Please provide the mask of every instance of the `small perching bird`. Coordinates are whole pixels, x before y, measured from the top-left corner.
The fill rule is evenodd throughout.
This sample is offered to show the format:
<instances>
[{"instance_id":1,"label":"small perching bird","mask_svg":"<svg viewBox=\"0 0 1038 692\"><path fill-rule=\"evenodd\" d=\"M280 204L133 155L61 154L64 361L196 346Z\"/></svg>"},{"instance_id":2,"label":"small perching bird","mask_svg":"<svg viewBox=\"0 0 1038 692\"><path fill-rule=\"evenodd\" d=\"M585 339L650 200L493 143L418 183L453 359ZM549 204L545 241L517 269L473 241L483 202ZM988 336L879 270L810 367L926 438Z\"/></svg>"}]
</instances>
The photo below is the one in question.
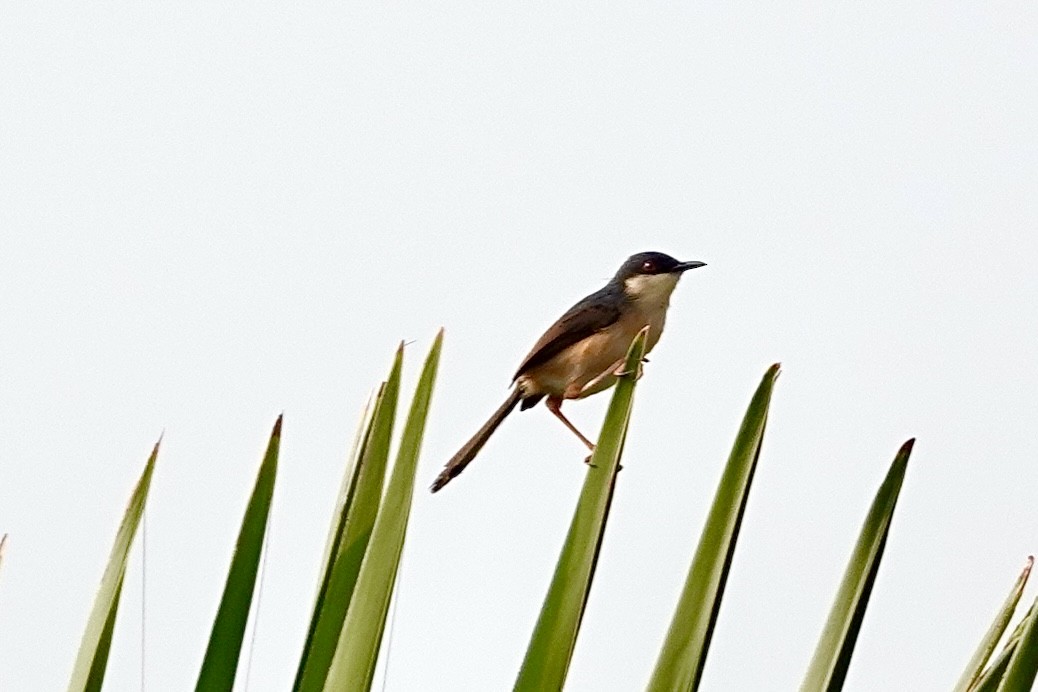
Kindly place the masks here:
<instances>
[{"instance_id":1,"label":"small perching bird","mask_svg":"<svg viewBox=\"0 0 1038 692\"><path fill-rule=\"evenodd\" d=\"M668 255L657 252L645 252L630 256L606 285L574 305L542 335L517 370L510 395L490 418L450 460L432 484L431 491L437 492L465 469L508 414L518 405L524 411L544 399L546 407L592 451L595 446L560 411L564 399L581 399L611 387L620 375L628 348L637 333L647 326L646 354L656 345L664 327L670 297L683 272L706 265L698 261L681 262Z\"/></svg>"}]
</instances>

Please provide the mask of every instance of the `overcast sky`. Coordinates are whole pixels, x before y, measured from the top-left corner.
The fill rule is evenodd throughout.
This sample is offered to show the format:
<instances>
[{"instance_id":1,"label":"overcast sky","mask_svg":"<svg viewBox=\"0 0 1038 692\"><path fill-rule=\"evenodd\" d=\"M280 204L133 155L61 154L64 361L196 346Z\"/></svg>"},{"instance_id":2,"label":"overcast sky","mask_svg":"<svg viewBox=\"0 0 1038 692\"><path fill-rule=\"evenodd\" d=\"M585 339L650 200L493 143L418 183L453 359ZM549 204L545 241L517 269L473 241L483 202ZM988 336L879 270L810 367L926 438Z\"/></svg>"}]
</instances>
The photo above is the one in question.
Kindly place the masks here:
<instances>
[{"instance_id":1,"label":"overcast sky","mask_svg":"<svg viewBox=\"0 0 1038 692\"><path fill-rule=\"evenodd\" d=\"M739 420L767 365L782 361L769 427L704 678L703 690L792 690L800 683L869 503L900 443L919 437L846 688L944 690L952 685L1038 538L1038 357L1038 79L1038 7L1033 2L645 3L608 11L578 3L285 4L8 2L0 32L0 529L11 534L0 578L0 685L13 691L63 688L122 512L155 438L166 431L148 509L146 674L150 691L193 687L248 494L275 415L285 411L284 437L250 690L285 690L291 682L310 611L325 535L357 416L400 339L409 339L406 392L438 327L447 331L400 582L387 690L508 690L519 667L582 483L584 450L541 406L510 418L466 473L436 497L423 491L443 463L501 401L516 365L543 329L576 300L600 286L629 253L651 249L709 263L680 282L665 333L640 384L617 495L567 689L636 691L647 682ZM138 543L124 590L107 688L135 690L140 681L141 569ZM609 395L566 406L578 426L596 430Z\"/></svg>"}]
</instances>

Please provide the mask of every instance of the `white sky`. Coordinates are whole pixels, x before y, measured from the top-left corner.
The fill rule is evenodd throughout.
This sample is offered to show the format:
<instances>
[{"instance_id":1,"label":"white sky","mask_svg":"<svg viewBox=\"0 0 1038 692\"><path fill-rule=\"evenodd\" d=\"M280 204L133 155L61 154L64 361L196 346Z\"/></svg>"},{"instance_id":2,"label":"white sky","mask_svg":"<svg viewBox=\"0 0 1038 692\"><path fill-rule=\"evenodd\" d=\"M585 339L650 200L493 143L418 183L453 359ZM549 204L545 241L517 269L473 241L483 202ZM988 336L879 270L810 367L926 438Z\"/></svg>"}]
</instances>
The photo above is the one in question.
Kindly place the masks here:
<instances>
[{"instance_id":1,"label":"white sky","mask_svg":"<svg viewBox=\"0 0 1038 692\"><path fill-rule=\"evenodd\" d=\"M285 690L294 674L331 509L357 415L401 338L418 341L408 352L408 387L437 327L447 327L441 374L419 473L421 487L500 401L519 358L562 310L603 283L626 255L650 248L709 263L678 286L666 332L642 381L605 546L567 689L633 691L646 683L737 425L766 365L783 362L768 433L704 679L704 690L791 690L800 682L869 502L899 444L919 437L848 683L848 690L946 690L954 682L1028 554L1036 551L1038 255L1038 6L1031 2L937 2L653 5L603 12L576 3L426 3L365 9L349 2L276 7L268 3L8 3L0 30L0 529L12 535L0 576L0 685L9 690L63 688L122 510L153 441L166 430L148 512L147 689L193 686L244 507L274 416L285 410L285 438L250 689ZM417 494L403 570L387 690L508 690L520 663L581 485L584 451L541 407L510 419L469 471L440 495ZM124 592L108 689L137 689L140 663L140 566L137 552ZM608 396L568 406L577 424L595 430Z\"/></svg>"}]
</instances>

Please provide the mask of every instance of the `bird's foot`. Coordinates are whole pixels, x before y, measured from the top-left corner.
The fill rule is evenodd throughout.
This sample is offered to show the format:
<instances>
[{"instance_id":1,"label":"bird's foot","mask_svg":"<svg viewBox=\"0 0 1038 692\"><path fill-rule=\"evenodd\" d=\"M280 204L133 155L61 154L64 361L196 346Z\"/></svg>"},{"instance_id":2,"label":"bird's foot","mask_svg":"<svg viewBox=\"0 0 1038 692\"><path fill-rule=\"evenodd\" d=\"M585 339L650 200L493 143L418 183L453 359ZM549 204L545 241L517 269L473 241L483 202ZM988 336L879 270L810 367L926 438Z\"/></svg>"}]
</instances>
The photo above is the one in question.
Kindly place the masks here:
<instances>
[{"instance_id":1,"label":"bird's foot","mask_svg":"<svg viewBox=\"0 0 1038 692\"><path fill-rule=\"evenodd\" d=\"M644 369L641 362L649 362L644 360L638 363L633 371L625 369L623 365L619 366L613 373L616 377L621 378L633 375L636 381L641 379L644 373Z\"/></svg>"},{"instance_id":2,"label":"bird's foot","mask_svg":"<svg viewBox=\"0 0 1038 692\"><path fill-rule=\"evenodd\" d=\"M597 468L597 464L592 463L593 456L594 450L594 446L589 445L589 449L593 452L584 459L584 463L588 466L593 468Z\"/></svg>"},{"instance_id":3,"label":"bird's foot","mask_svg":"<svg viewBox=\"0 0 1038 692\"><path fill-rule=\"evenodd\" d=\"M593 455L589 455L585 458L584 463L591 468L598 468L598 465L592 463L592 459ZM625 468L620 464L618 464L616 469L617 473Z\"/></svg>"}]
</instances>

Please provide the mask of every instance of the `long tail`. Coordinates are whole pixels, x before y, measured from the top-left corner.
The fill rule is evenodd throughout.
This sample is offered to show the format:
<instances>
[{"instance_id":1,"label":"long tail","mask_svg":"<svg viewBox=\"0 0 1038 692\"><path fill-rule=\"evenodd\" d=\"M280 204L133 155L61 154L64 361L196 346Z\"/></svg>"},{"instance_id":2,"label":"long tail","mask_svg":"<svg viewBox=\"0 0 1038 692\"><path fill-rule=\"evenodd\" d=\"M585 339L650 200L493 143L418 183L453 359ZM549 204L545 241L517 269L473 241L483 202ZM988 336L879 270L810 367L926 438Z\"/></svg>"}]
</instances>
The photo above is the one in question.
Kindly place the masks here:
<instances>
[{"instance_id":1,"label":"long tail","mask_svg":"<svg viewBox=\"0 0 1038 692\"><path fill-rule=\"evenodd\" d=\"M495 431L505 418L516 406L522 398L519 388L515 387L507 399L493 414L489 419L461 449L448 461L444 468L431 485L431 492L435 493L463 471L466 466L474 459L491 435Z\"/></svg>"}]
</instances>

